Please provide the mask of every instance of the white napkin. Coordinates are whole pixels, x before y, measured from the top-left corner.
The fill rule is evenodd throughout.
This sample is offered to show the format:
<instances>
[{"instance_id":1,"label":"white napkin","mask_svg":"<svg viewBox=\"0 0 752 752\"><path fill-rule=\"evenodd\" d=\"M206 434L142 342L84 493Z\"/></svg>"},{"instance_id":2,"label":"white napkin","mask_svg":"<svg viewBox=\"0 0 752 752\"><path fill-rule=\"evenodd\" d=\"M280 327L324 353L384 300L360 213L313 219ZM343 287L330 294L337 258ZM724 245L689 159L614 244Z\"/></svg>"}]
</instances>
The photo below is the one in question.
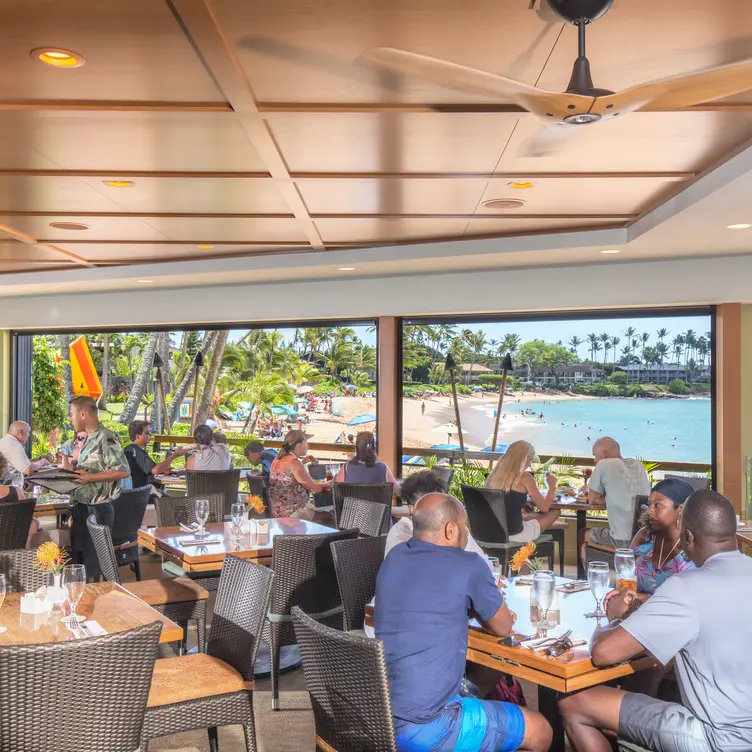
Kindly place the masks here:
<instances>
[{"instance_id":1,"label":"white napkin","mask_svg":"<svg viewBox=\"0 0 752 752\"><path fill-rule=\"evenodd\" d=\"M181 531L191 533L198 531L201 527L196 523L192 523L189 527L181 522L179 526Z\"/></svg>"},{"instance_id":2,"label":"white napkin","mask_svg":"<svg viewBox=\"0 0 752 752\"><path fill-rule=\"evenodd\" d=\"M221 543L223 542L223 539L215 537L209 537L200 540L186 539L179 539L178 544L184 547L193 546L200 546Z\"/></svg>"},{"instance_id":3,"label":"white napkin","mask_svg":"<svg viewBox=\"0 0 752 752\"><path fill-rule=\"evenodd\" d=\"M86 630L90 636L99 636L106 635L107 631L95 620L87 619L83 624Z\"/></svg>"}]
</instances>

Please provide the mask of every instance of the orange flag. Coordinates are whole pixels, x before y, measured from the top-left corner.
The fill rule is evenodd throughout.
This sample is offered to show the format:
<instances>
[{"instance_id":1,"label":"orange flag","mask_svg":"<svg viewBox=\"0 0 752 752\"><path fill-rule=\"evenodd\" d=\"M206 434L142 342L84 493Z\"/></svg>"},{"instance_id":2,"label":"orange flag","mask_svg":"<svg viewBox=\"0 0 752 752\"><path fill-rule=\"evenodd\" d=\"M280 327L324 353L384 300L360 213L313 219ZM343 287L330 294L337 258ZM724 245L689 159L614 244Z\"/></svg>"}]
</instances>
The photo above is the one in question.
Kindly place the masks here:
<instances>
[{"instance_id":1,"label":"orange flag","mask_svg":"<svg viewBox=\"0 0 752 752\"><path fill-rule=\"evenodd\" d=\"M102 396L102 386L84 336L80 336L70 344L70 357L73 391L75 396L89 396L96 400Z\"/></svg>"}]
</instances>

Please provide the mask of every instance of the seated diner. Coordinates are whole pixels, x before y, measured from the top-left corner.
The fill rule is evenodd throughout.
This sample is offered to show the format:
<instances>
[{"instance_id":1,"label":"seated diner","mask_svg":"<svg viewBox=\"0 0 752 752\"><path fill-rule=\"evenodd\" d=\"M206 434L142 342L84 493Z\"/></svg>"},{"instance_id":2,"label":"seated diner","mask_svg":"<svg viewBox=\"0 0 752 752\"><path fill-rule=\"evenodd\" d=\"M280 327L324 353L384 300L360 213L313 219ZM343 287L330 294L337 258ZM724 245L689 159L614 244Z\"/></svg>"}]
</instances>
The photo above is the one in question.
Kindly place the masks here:
<instances>
[{"instance_id":1,"label":"seated diner","mask_svg":"<svg viewBox=\"0 0 752 752\"><path fill-rule=\"evenodd\" d=\"M337 482L361 484L393 483L395 493L399 493L399 486L392 472L388 466L377 458L376 451L376 440L374 434L369 431L358 432L355 442L355 452L352 458L342 466L334 479Z\"/></svg>"},{"instance_id":2,"label":"seated diner","mask_svg":"<svg viewBox=\"0 0 752 752\"><path fill-rule=\"evenodd\" d=\"M261 466L261 472L268 488L269 482L269 477L271 466L274 461L278 456L277 450L273 448L265 448L263 443L259 441L252 441L245 446L244 451L244 455L251 465L257 467Z\"/></svg>"},{"instance_id":3,"label":"seated diner","mask_svg":"<svg viewBox=\"0 0 752 752\"><path fill-rule=\"evenodd\" d=\"M129 465L131 473L132 488L139 488L152 484L155 495L163 495L163 486L157 482L153 476L168 472L173 461L177 458L186 454L188 447L181 447L172 452L161 462L155 463L151 456L147 453L146 448L151 439L151 434L148 421L142 420L135 420L129 426L129 437L132 443L123 450Z\"/></svg>"},{"instance_id":4,"label":"seated diner","mask_svg":"<svg viewBox=\"0 0 752 752\"><path fill-rule=\"evenodd\" d=\"M226 444L214 442L212 429L206 425L201 425L196 428L194 435L196 445L187 451L186 470L229 470L231 465L229 448Z\"/></svg>"}]
</instances>

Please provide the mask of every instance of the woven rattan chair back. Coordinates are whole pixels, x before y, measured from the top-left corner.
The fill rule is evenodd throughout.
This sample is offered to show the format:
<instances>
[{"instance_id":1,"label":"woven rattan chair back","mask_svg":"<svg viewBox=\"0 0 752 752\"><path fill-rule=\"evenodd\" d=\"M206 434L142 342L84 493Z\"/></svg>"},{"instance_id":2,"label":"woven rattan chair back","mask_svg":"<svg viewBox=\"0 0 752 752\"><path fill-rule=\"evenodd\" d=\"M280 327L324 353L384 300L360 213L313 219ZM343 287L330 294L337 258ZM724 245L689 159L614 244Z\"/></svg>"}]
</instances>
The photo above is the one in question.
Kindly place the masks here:
<instances>
[{"instance_id":1,"label":"woven rattan chair back","mask_svg":"<svg viewBox=\"0 0 752 752\"><path fill-rule=\"evenodd\" d=\"M52 580L51 574L41 572L35 568L36 556L36 549L23 549L0 551L0 574L5 575L6 589L9 593L36 591L41 586L51 584Z\"/></svg>"},{"instance_id":2,"label":"woven rattan chair back","mask_svg":"<svg viewBox=\"0 0 752 752\"><path fill-rule=\"evenodd\" d=\"M335 520L338 526L344 503L345 498L349 497L379 503L391 508L392 498L394 491L394 486L390 483L366 484L342 483L336 482L332 484L332 493L335 511Z\"/></svg>"},{"instance_id":3,"label":"woven rattan chair back","mask_svg":"<svg viewBox=\"0 0 752 752\"><path fill-rule=\"evenodd\" d=\"M371 537L385 535L388 531L389 512L390 508L378 503L347 497L344 503L338 527L342 529L349 529L358 528L361 535Z\"/></svg>"},{"instance_id":4,"label":"woven rattan chair back","mask_svg":"<svg viewBox=\"0 0 752 752\"><path fill-rule=\"evenodd\" d=\"M491 543L505 544L509 542L504 492L500 490L481 488L463 485L462 492L470 528L474 537L478 540L482 540Z\"/></svg>"},{"instance_id":5,"label":"woven rattan chair back","mask_svg":"<svg viewBox=\"0 0 752 752\"><path fill-rule=\"evenodd\" d=\"M238 492L240 477L240 469L232 469L230 470L199 470L187 471L186 475L187 483L187 496L193 497L217 493L223 494L224 499L223 516L229 517L232 504L238 502Z\"/></svg>"},{"instance_id":6,"label":"woven rattan chair back","mask_svg":"<svg viewBox=\"0 0 752 752\"><path fill-rule=\"evenodd\" d=\"M665 474L664 479L675 478L684 481L690 485L696 490L707 490L711 488L711 479L706 476L689 475Z\"/></svg>"},{"instance_id":7,"label":"woven rattan chair back","mask_svg":"<svg viewBox=\"0 0 752 752\"><path fill-rule=\"evenodd\" d=\"M98 560L101 572L105 580L120 584L121 581L119 576L118 563L109 528L107 526L98 524L94 515L90 515L87 520L87 527L93 542Z\"/></svg>"},{"instance_id":8,"label":"woven rattan chair back","mask_svg":"<svg viewBox=\"0 0 752 752\"><path fill-rule=\"evenodd\" d=\"M132 752L138 748L162 625L156 622L130 630L87 639L29 645L0 646L0 751L5 752L78 752L85 750L104 752ZM88 698L77 703L73 697Z\"/></svg>"},{"instance_id":9,"label":"woven rattan chair back","mask_svg":"<svg viewBox=\"0 0 752 752\"><path fill-rule=\"evenodd\" d=\"M334 750L366 752L396 752L396 745L383 644L378 640L341 632L323 625L310 618L296 606L293 610L294 626L301 655L306 683L312 703L317 738Z\"/></svg>"},{"instance_id":10,"label":"woven rattan chair back","mask_svg":"<svg viewBox=\"0 0 752 752\"><path fill-rule=\"evenodd\" d=\"M632 536L634 537L643 525L643 515L646 515L648 504L649 506L649 496L639 495L635 497L634 515L633 520Z\"/></svg>"},{"instance_id":11,"label":"woven rattan chair back","mask_svg":"<svg viewBox=\"0 0 752 752\"><path fill-rule=\"evenodd\" d=\"M589 546L585 548L586 567L592 562L602 562L613 566L614 564L615 551L603 550Z\"/></svg>"},{"instance_id":12,"label":"woven rattan chair back","mask_svg":"<svg viewBox=\"0 0 752 752\"><path fill-rule=\"evenodd\" d=\"M253 681L253 671L263 627L268 610L275 574L269 568L229 554L224 559L210 630L207 653L230 664L248 681Z\"/></svg>"},{"instance_id":13,"label":"woven rattan chair back","mask_svg":"<svg viewBox=\"0 0 752 752\"><path fill-rule=\"evenodd\" d=\"M252 495L257 496L263 500L265 509L264 517L270 517L269 513L268 496L266 482L263 476L247 476L249 494Z\"/></svg>"},{"instance_id":14,"label":"woven rattan chair back","mask_svg":"<svg viewBox=\"0 0 752 752\"><path fill-rule=\"evenodd\" d=\"M196 522L195 505L197 498L208 499L210 508L208 522L222 522L224 518L224 494L204 494L199 496L173 497L167 496L155 499L155 510L159 527L173 527L181 524L190 525Z\"/></svg>"},{"instance_id":15,"label":"woven rattan chair back","mask_svg":"<svg viewBox=\"0 0 752 752\"><path fill-rule=\"evenodd\" d=\"M36 498L31 498L18 501L0 503L0 551L13 550L24 548L27 542L29 531L35 508Z\"/></svg>"},{"instance_id":16,"label":"woven rattan chair back","mask_svg":"<svg viewBox=\"0 0 752 752\"><path fill-rule=\"evenodd\" d=\"M143 524L143 518L151 495L151 486L146 486L136 489L122 491L119 497L111 502L114 513L113 525L111 534L113 543L116 546L120 544L137 540L139 527Z\"/></svg>"},{"instance_id":17,"label":"woven rattan chair back","mask_svg":"<svg viewBox=\"0 0 752 752\"><path fill-rule=\"evenodd\" d=\"M379 569L384 558L386 535L382 536L338 541L331 544L334 565L343 608L343 624L346 631L363 629L365 607L375 596L376 580Z\"/></svg>"}]
</instances>

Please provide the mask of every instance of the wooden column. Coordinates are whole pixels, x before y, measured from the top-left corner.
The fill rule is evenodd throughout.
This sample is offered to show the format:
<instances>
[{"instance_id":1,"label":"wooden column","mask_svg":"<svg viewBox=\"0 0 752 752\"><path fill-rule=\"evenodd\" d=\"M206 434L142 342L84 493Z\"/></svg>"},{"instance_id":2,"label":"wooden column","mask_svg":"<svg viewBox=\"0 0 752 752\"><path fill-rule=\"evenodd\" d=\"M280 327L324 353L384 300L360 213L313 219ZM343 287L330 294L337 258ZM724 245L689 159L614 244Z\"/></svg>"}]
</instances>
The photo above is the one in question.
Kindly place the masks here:
<instances>
[{"instance_id":1,"label":"wooden column","mask_svg":"<svg viewBox=\"0 0 752 752\"><path fill-rule=\"evenodd\" d=\"M377 423L378 456L384 462L396 473L402 440L399 434L398 407L400 382L399 365L399 329L396 317L380 317L378 321L378 378Z\"/></svg>"},{"instance_id":2,"label":"wooden column","mask_svg":"<svg viewBox=\"0 0 752 752\"><path fill-rule=\"evenodd\" d=\"M730 303L717 306L715 367L716 371L716 429L717 489L730 499L739 513L743 509L744 469L744 460L742 448L742 307L740 303Z\"/></svg>"}]
</instances>

